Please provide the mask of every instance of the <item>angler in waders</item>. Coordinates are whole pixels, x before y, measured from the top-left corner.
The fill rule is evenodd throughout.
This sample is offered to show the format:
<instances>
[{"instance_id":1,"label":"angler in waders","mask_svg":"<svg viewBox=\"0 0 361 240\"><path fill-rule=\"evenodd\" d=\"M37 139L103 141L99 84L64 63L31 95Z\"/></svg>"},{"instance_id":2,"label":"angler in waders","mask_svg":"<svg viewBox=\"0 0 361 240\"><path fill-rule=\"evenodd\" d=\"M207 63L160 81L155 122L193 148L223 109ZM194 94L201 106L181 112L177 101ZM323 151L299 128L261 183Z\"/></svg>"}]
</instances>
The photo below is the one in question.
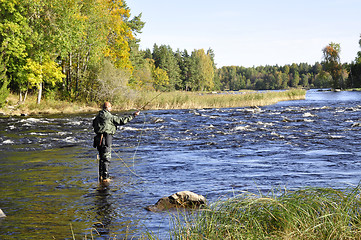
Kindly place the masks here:
<instances>
[{"instance_id":1,"label":"angler in waders","mask_svg":"<svg viewBox=\"0 0 361 240\"><path fill-rule=\"evenodd\" d=\"M139 114L139 111L134 112L133 114L122 117L115 116L110 112L112 108L110 102L105 102L101 111L97 115L93 121L93 127L96 134L94 138L94 147L96 147L99 152L99 183L109 183L110 180L109 175L109 165L111 157L111 152L112 138L115 133L117 126L126 124Z\"/></svg>"}]
</instances>

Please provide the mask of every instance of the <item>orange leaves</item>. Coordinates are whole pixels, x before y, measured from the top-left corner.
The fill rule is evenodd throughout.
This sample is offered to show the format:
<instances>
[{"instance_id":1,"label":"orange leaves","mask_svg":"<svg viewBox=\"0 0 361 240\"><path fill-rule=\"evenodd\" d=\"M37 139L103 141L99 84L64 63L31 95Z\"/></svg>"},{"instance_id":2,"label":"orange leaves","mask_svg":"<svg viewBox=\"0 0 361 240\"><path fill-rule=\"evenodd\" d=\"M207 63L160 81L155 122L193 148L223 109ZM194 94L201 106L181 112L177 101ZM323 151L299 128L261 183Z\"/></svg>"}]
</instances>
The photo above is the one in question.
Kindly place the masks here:
<instances>
[{"instance_id":1,"label":"orange leaves","mask_svg":"<svg viewBox=\"0 0 361 240\"><path fill-rule=\"evenodd\" d=\"M338 44L331 42L330 44L323 49L324 58L326 62L328 61L332 61L339 62L340 58L339 56L340 50L340 44Z\"/></svg>"}]
</instances>

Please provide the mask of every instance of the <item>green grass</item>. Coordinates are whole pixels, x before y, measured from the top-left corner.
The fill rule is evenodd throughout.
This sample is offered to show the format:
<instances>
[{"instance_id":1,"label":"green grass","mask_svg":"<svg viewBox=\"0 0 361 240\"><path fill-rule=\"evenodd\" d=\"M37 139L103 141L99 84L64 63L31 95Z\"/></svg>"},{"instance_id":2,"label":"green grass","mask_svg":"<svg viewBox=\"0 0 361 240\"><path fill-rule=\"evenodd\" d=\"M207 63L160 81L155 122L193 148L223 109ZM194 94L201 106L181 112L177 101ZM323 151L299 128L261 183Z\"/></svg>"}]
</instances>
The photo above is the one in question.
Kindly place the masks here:
<instances>
[{"instance_id":1,"label":"green grass","mask_svg":"<svg viewBox=\"0 0 361 240\"><path fill-rule=\"evenodd\" d=\"M227 200L215 202L205 209L193 213L189 216L180 218L174 216L174 229L171 234L173 239L316 239L361 239L361 212L360 187L343 191L330 188L310 188L294 191L273 192L268 196L245 193Z\"/></svg>"}]
</instances>

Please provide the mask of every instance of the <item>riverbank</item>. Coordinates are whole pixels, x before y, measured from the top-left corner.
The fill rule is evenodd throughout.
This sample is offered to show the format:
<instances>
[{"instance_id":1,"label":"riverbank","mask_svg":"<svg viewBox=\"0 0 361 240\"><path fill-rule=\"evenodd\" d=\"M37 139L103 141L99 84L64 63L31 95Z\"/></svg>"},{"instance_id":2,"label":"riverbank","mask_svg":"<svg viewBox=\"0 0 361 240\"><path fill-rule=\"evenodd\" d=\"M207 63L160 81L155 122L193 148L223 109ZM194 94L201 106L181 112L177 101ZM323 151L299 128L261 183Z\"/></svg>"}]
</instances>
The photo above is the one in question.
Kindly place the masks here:
<instances>
[{"instance_id":1,"label":"riverbank","mask_svg":"<svg viewBox=\"0 0 361 240\"><path fill-rule=\"evenodd\" d=\"M230 199L212 204L209 207L198 212L194 212L192 216L184 218L186 222L175 217L174 223L175 227L171 235L176 239L360 239L361 234L360 201L360 187L359 186L343 191L331 188L310 188L293 191L277 189L268 195L258 195L249 193L245 193Z\"/></svg>"},{"instance_id":2,"label":"riverbank","mask_svg":"<svg viewBox=\"0 0 361 240\"><path fill-rule=\"evenodd\" d=\"M212 108L222 108L243 107L262 106L274 104L281 101L304 99L306 91L299 89L294 89L283 91L271 91L257 92L253 91L221 92L215 92L211 93L203 92L166 92L162 93L154 92L149 92L139 93L132 97L124 99L118 103L113 103L113 111L125 111L135 109L147 110L166 109L189 109ZM91 113L99 110L101 103L89 102L91 103L77 102L70 102L58 100L52 100L46 99L42 100L41 104L36 104L36 96L29 96L26 102L19 104L16 95L10 95L5 106L0 111L1 115L25 116L29 115L48 114L64 114Z\"/></svg>"}]
</instances>

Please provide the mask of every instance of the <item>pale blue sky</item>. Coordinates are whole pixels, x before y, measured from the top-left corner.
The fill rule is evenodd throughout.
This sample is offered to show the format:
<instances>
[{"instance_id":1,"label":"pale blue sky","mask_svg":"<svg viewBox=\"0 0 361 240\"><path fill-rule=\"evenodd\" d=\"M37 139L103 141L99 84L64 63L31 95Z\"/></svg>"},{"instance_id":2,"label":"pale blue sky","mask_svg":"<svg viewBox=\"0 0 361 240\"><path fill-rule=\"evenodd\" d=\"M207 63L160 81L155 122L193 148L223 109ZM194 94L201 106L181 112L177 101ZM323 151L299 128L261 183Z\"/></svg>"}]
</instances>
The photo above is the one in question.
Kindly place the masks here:
<instances>
[{"instance_id":1,"label":"pale blue sky","mask_svg":"<svg viewBox=\"0 0 361 240\"><path fill-rule=\"evenodd\" d=\"M187 49L189 54L195 49L213 49L215 54L215 61L218 67L234 65L248 67L264 65L281 65L305 62L312 64L322 61L322 49L331 42L340 43L341 49L341 62L352 62L360 49L359 43L361 31L361 0L247 0L225 0L221 1L207 0L184 0L180 1L168 0L125 0L131 11L132 16L142 13L142 20L146 23L142 33L137 36L141 39L140 46L143 51L147 48L153 49L153 45L169 45L174 51Z\"/></svg>"}]
</instances>

